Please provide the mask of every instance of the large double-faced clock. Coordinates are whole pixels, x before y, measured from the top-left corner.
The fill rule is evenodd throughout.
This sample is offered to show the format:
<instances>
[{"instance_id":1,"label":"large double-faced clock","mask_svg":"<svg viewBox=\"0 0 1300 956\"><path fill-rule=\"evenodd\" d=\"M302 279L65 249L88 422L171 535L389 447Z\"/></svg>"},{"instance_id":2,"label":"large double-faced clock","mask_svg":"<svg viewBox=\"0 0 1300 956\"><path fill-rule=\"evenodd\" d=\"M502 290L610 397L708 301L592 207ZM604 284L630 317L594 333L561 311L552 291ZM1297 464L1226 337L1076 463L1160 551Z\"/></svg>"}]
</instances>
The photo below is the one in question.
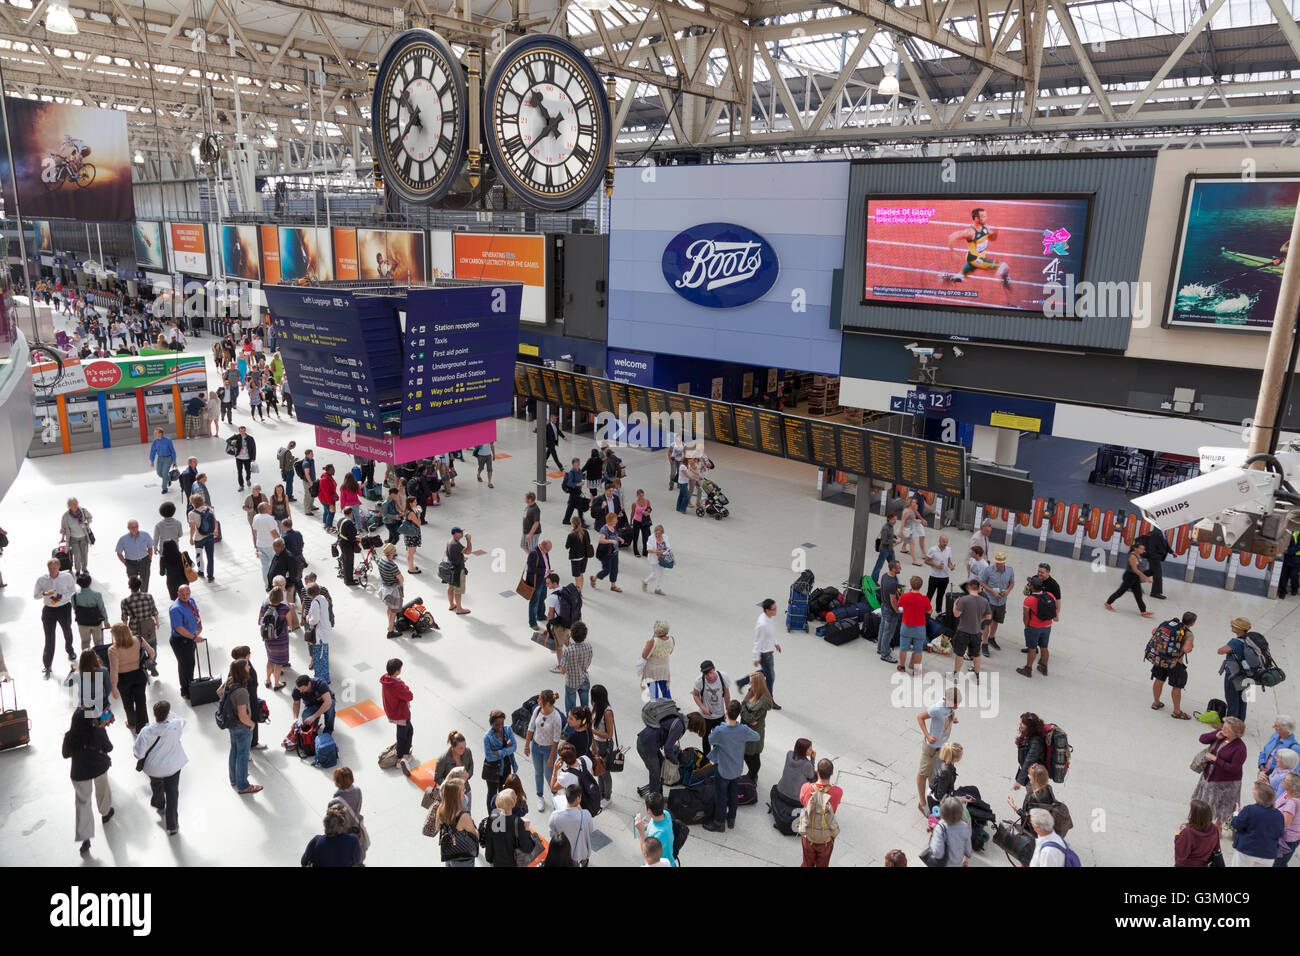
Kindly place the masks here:
<instances>
[{"instance_id":1,"label":"large double-faced clock","mask_svg":"<svg viewBox=\"0 0 1300 956\"><path fill-rule=\"evenodd\" d=\"M441 199L455 182L464 162L468 121L468 98L463 69L448 43L434 31L416 28L399 34L385 47L375 74L371 113L374 154L386 185L405 200L428 205Z\"/></svg>"},{"instance_id":2,"label":"large double-faced clock","mask_svg":"<svg viewBox=\"0 0 1300 956\"><path fill-rule=\"evenodd\" d=\"M603 182L610 153L612 122L604 85L584 54L568 41L551 35L530 35L514 41L500 53L485 81L483 127L488 155L499 180L526 205L546 210L565 210L584 203Z\"/></svg>"}]
</instances>

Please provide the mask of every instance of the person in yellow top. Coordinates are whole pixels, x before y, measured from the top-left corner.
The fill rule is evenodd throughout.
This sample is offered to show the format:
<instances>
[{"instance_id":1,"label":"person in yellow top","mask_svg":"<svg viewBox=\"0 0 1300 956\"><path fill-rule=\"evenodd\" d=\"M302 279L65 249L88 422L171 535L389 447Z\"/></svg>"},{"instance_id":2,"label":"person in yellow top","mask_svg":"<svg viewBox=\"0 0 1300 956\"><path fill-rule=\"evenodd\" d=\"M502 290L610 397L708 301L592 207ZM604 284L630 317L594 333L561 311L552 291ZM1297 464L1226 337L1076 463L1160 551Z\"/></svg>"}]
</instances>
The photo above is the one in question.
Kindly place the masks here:
<instances>
[{"instance_id":1,"label":"person in yellow top","mask_svg":"<svg viewBox=\"0 0 1300 956\"><path fill-rule=\"evenodd\" d=\"M977 207L971 211L972 226L958 229L949 234L947 241L950 249L956 251L955 242L965 241L967 245L966 262L959 274L948 273L944 277L945 281L958 282L965 281L965 277L976 269L992 271L1000 278L1004 287L1009 290L1011 286L1008 264L988 257L985 254L989 242L997 240L997 230L987 224L987 213L983 207Z\"/></svg>"}]
</instances>

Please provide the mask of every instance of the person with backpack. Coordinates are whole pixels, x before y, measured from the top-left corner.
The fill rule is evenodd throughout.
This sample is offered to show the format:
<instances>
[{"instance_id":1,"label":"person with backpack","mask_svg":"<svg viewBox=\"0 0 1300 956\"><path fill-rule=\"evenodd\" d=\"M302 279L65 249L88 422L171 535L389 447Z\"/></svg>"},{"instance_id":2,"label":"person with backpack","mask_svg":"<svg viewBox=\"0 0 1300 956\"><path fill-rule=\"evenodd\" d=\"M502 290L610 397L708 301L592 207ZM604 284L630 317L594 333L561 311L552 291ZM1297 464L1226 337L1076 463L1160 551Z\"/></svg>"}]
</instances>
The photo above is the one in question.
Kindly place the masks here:
<instances>
[{"instance_id":1,"label":"person with backpack","mask_svg":"<svg viewBox=\"0 0 1300 956\"><path fill-rule=\"evenodd\" d=\"M467 570L466 563L467 558L472 552L472 543L471 536L458 526L451 529L452 538L446 546L445 557L451 569L447 590L449 609L460 615L471 614L469 609L464 609L462 603L466 585Z\"/></svg>"},{"instance_id":2,"label":"person with backpack","mask_svg":"<svg viewBox=\"0 0 1300 956\"><path fill-rule=\"evenodd\" d=\"M196 572L205 574L207 582L212 582L214 578L214 557L216 522L214 511L200 493L190 495L191 509L186 517L189 527L189 543L195 548L197 560Z\"/></svg>"},{"instance_id":3,"label":"person with backpack","mask_svg":"<svg viewBox=\"0 0 1300 956\"><path fill-rule=\"evenodd\" d=\"M1133 592L1141 617L1151 617L1153 612L1147 610L1143 599L1142 584L1151 582L1151 578L1148 573L1149 563L1145 556L1145 545L1139 540L1130 548L1120 586L1103 604L1108 611L1114 611L1113 602L1126 592Z\"/></svg>"},{"instance_id":4,"label":"person with backpack","mask_svg":"<svg viewBox=\"0 0 1300 956\"><path fill-rule=\"evenodd\" d=\"M800 803L803 808L795 828L802 838L803 858L802 867L827 867L839 832L836 814L843 796L843 789L830 783L835 770L832 761L822 757L817 764L817 780L812 783L805 783L800 790Z\"/></svg>"},{"instance_id":5,"label":"person with backpack","mask_svg":"<svg viewBox=\"0 0 1300 956\"><path fill-rule=\"evenodd\" d=\"M1078 858L1065 842L1063 838L1055 833L1055 824L1051 813L1047 809L1037 808L1029 811L1029 822L1036 836L1034 852L1028 865L1032 868L1039 867L1078 867L1080 863Z\"/></svg>"},{"instance_id":6,"label":"person with backpack","mask_svg":"<svg viewBox=\"0 0 1300 956\"><path fill-rule=\"evenodd\" d=\"M553 690L545 689L538 696L538 702L529 721L525 738L524 757L532 759L535 773L536 794L540 801L543 796L543 788L546 781L550 779L558 747L562 737L564 718L555 707L557 696Z\"/></svg>"},{"instance_id":7,"label":"person with backpack","mask_svg":"<svg viewBox=\"0 0 1300 956\"><path fill-rule=\"evenodd\" d=\"M1054 596L1045 590L1039 576L1031 576L1027 583L1030 593L1025 597L1022 610L1024 627L1025 643L1028 655L1024 666L1016 668L1016 672L1025 678L1032 678L1036 656L1041 650L1041 660L1038 664L1038 671L1044 676L1048 676L1049 642L1052 624L1057 619L1058 607Z\"/></svg>"},{"instance_id":8,"label":"person with backpack","mask_svg":"<svg viewBox=\"0 0 1300 956\"><path fill-rule=\"evenodd\" d=\"M644 849L651 839L657 841L660 847L659 863L649 861L647 853L647 865L663 865L674 867L678 866L674 853L674 822L672 816L666 809L666 802L662 794L652 793L644 797L645 814L636 814L635 823L639 841Z\"/></svg>"},{"instance_id":9,"label":"person with backpack","mask_svg":"<svg viewBox=\"0 0 1300 956\"><path fill-rule=\"evenodd\" d=\"M109 623L106 608L101 593L91 587L92 579L88 573L82 572L77 575L76 582L79 589L72 598L73 613L80 637L81 648L84 652L92 646L99 647L104 644L103 633L104 627Z\"/></svg>"},{"instance_id":10,"label":"person with backpack","mask_svg":"<svg viewBox=\"0 0 1300 956\"><path fill-rule=\"evenodd\" d=\"M413 694L406 683L400 677L403 665L402 659L394 658L387 661L384 675L380 679L383 707L386 717L396 728L395 750L399 767L405 776L411 777L411 755L413 732L409 702L413 699Z\"/></svg>"},{"instance_id":11,"label":"person with backpack","mask_svg":"<svg viewBox=\"0 0 1300 956\"><path fill-rule=\"evenodd\" d=\"M581 749L589 750L589 740L575 742L566 739L558 745L556 760L552 770L549 789L553 797L556 810L564 809L567 787L576 785L580 788L581 805L594 816L602 810L602 799L598 781L595 777L593 759ZM584 715L575 710L579 716L589 716L589 712L583 707Z\"/></svg>"},{"instance_id":12,"label":"person with backpack","mask_svg":"<svg viewBox=\"0 0 1300 956\"><path fill-rule=\"evenodd\" d=\"M1153 681L1153 710L1163 709L1162 693L1165 683L1169 683L1174 710L1171 715L1174 719L1187 720L1192 717L1181 709L1182 690L1186 685L1188 677L1185 659L1194 648L1194 636L1191 628L1197 620L1196 612L1188 611L1179 618L1172 618L1157 625L1148 644L1145 659L1153 665L1150 674Z\"/></svg>"},{"instance_id":13,"label":"person with backpack","mask_svg":"<svg viewBox=\"0 0 1300 956\"><path fill-rule=\"evenodd\" d=\"M604 522L600 527L595 555L602 565L602 570L597 574L590 576L591 587L596 588L598 580L608 577L611 591L621 593L622 589L616 584L619 572L619 550L621 539L618 530L618 514L611 512L605 515Z\"/></svg>"},{"instance_id":14,"label":"person with backpack","mask_svg":"<svg viewBox=\"0 0 1300 956\"><path fill-rule=\"evenodd\" d=\"M1272 686L1284 677L1272 659L1267 640L1259 633L1252 630L1251 620L1238 616L1230 624L1234 637L1216 651L1226 657L1219 670L1224 676L1224 687L1227 706L1227 715L1245 719L1247 707L1245 692L1250 685L1257 684L1266 687ZM1268 681L1268 674L1276 674L1278 680Z\"/></svg>"},{"instance_id":15,"label":"person with backpack","mask_svg":"<svg viewBox=\"0 0 1300 956\"><path fill-rule=\"evenodd\" d=\"M579 699L585 708L590 705L590 685L589 670L594 652L592 646L587 643L587 624L579 620L573 624L567 641L560 656L559 671L565 676L565 711L572 710ZM558 576L551 575L558 583Z\"/></svg>"},{"instance_id":16,"label":"person with backpack","mask_svg":"<svg viewBox=\"0 0 1300 956\"><path fill-rule=\"evenodd\" d=\"M282 668L290 663L288 618L290 607L285 600L283 588L273 587L260 607L257 619L260 633L268 658L266 686L278 691L287 685L282 680Z\"/></svg>"},{"instance_id":17,"label":"person with backpack","mask_svg":"<svg viewBox=\"0 0 1300 956\"><path fill-rule=\"evenodd\" d=\"M716 768L713 781L714 801L713 820L705 822L704 828L713 832L721 832L734 827L738 804L738 784L744 770L744 757L747 744L761 740L760 733L738 722L743 708L740 701L731 700L726 707L725 722L712 728L707 740L707 758Z\"/></svg>"},{"instance_id":18,"label":"person with backpack","mask_svg":"<svg viewBox=\"0 0 1300 956\"><path fill-rule=\"evenodd\" d=\"M246 685L248 679L247 662L235 659L231 664L226 681L220 690L220 698L218 702L218 716L222 718L230 739L229 766L229 780L232 787L241 795L255 794L264 788L260 785L251 785L248 779L248 769L253 732L256 726L250 713L250 701Z\"/></svg>"},{"instance_id":19,"label":"person with backpack","mask_svg":"<svg viewBox=\"0 0 1300 956\"><path fill-rule=\"evenodd\" d=\"M549 830L551 840L565 839L571 849L571 859L576 866L585 867L589 865L591 850L591 837L594 827L594 820L590 811L582 805L583 790L577 783L568 785L563 792L563 805L550 817Z\"/></svg>"}]
</instances>

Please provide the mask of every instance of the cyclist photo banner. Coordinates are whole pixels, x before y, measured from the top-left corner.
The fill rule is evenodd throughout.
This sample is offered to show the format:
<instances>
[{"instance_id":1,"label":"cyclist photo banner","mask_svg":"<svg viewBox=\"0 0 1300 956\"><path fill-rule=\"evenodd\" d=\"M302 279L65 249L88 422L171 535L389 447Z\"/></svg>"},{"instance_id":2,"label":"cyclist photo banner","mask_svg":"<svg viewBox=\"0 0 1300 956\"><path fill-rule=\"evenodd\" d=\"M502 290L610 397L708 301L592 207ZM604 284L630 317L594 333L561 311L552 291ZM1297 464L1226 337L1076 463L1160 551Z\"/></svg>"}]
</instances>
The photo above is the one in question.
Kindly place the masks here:
<instances>
[{"instance_id":1,"label":"cyclist photo banner","mask_svg":"<svg viewBox=\"0 0 1300 956\"><path fill-rule=\"evenodd\" d=\"M23 217L33 219L60 218L94 222L131 221L135 219L130 155L125 112L6 97L7 130L0 130L0 181L6 210L14 209L12 186L15 178ZM9 136L16 176L11 179L8 155L3 138Z\"/></svg>"}]
</instances>

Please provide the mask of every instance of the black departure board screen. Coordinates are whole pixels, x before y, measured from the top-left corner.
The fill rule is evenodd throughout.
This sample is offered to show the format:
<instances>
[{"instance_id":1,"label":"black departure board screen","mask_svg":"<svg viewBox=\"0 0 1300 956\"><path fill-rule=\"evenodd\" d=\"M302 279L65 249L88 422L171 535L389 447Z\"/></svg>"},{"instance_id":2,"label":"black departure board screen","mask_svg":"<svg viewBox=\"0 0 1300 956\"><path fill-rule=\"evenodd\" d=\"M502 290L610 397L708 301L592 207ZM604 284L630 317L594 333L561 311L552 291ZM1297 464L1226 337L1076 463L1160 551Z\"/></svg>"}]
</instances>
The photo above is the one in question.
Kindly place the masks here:
<instances>
[{"instance_id":1,"label":"black departure board screen","mask_svg":"<svg viewBox=\"0 0 1300 956\"><path fill-rule=\"evenodd\" d=\"M574 380L575 389L577 394L577 404L580 409L591 412L596 411L591 380L587 377L575 375Z\"/></svg>"},{"instance_id":2,"label":"black departure board screen","mask_svg":"<svg viewBox=\"0 0 1300 956\"><path fill-rule=\"evenodd\" d=\"M629 414L638 413L649 416L650 412L648 404L647 390L642 386L626 385L628 408Z\"/></svg>"},{"instance_id":3,"label":"black departure board screen","mask_svg":"<svg viewBox=\"0 0 1300 956\"><path fill-rule=\"evenodd\" d=\"M688 396L684 394L676 392L669 392L667 395L670 412L680 415L684 427L686 422L686 417L689 413L689 405Z\"/></svg>"},{"instance_id":4,"label":"black departure board screen","mask_svg":"<svg viewBox=\"0 0 1300 956\"><path fill-rule=\"evenodd\" d=\"M897 437L886 433L870 432L867 435L867 452L869 468L873 477L887 481L895 481L898 470L897 460L898 456Z\"/></svg>"},{"instance_id":5,"label":"black departure board screen","mask_svg":"<svg viewBox=\"0 0 1300 956\"><path fill-rule=\"evenodd\" d=\"M898 452L899 469L897 478L891 479L910 487L928 489L930 485L928 443L914 439L899 438L898 443Z\"/></svg>"},{"instance_id":6,"label":"black departure board screen","mask_svg":"<svg viewBox=\"0 0 1300 956\"><path fill-rule=\"evenodd\" d=\"M851 426L837 426L837 432L840 470L858 475L864 474L866 470L866 445L865 440L866 434L863 429Z\"/></svg>"},{"instance_id":7,"label":"black departure board screen","mask_svg":"<svg viewBox=\"0 0 1300 956\"><path fill-rule=\"evenodd\" d=\"M598 413L612 411L612 399L608 381L603 379L592 379L594 410Z\"/></svg>"},{"instance_id":8,"label":"black departure board screen","mask_svg":"<svg viewBox=\"0 0 1300 956\"><path fill-rule=\"evenodd\" d=\"M715 436L711 420L710 401L702 398L690 397L688 401L688 406L691 417L690 422L690 433L697 440L713 440Z\"/></svg>"},{"instance_id":9,"label":"black departure board screen","mask_svg":"<svg viewBox=\"0 0 1300 956\"><path fill-rule=\"evenodd\" d=\"M784 451L784 441L782 431L782 421L784 416L778 413L764 410L758 410L759 450L765 453L783 457Z\"/></svg>"},{"instance_id":10,"label":"black departure board screen","mask_svg":"<svg viewBox=\"0 0 1300 956\"><path fill-rule=\"evenodd\" d=\"M608 385L610 393L610 411L618 417L631 412L628 406L628 396L626 384L621 382L610 381Z\"/></svg>"},{"instance_id":11,"label":"black departure board screen","mask_svg":"<svg viewBox=\"0 0 1300 956\"><path fill-rule=\"evenodd\" d=\"M562 404L569 408L577 408L578 402L574 377L570 372L557 371L556 375L559 385Z\"/></svg>"},{"instance_id":12,"label":"black departure board screen","mask_svg":"<svg viewBox=\"0 0 1300 956\"><path fill-rule=\"evenodd\" d=\"M561 398L556 371L552 369L542 369L542 376L546 400L550 403L559 405Z\"/></svg>"},{"instance_id":13,"label":"black departure board screen","mask_svg":"<svg viewBox=\"0 0 1300 956\"><path fill-rule=\"evenodd\" d=\"M528 372L530 389L530 393L533 398L544 399L546 394L543 382L542 369L535 366L528 366Z\"/></svg>"},{"instance_id":14,"label":"black departure board screen","mask_svg":"<svg viewBox=\"0 0 1300 956\"><path fill-rule=\"evenodd\" d=\"M966 497L965 478L965 449L960 446L937 444L930 444L930 472L931 489L943 494Z\"/></svg>"},{"instance_id":15,"label":"black departure board screen","mask_svg":"<svg viewBox=\"0 0 1300 956\"><path fill-rule=\"evenodd\" d=\"M516 394L526 397L531 397L531 391L528 376L527 366L516 365L514 374L515 376L515 390Z\"/></svg>"},{"instance_id":16,"label":"black departure board screen","mask_svg":"<svg viewBox=\"0 0 1300 956\"><path fill-rule=\"evenodd\" d=\"M809 421L811 457L812 463L824 468L839 469L839 454L834 425L826 422Z\"/></svg>"},{"instance_id":17,"label":"black departure board screen","mask_svg":"<svg viewBox=\"0 0 1300 956\"><path fill-rule=\"evenodd\" d=\"M658 420L661 415L670 411L666 393L661 390L655 389L646 389L646 396L649 404L648 413L652 418Z\"/></svg>"},{"instance_id":18,"label":"black departure board screen","mask_svg":"<svg viewBox=\"0 0 1300 956\"><path fill-rule=\"evenodd\" d=\"M786 457L799 462L811 463L812 460L807 420L791 416L785 416L783 422L784 448Z\"/></svg>"},{"instance_id":19,"label":"black departure board screen","mask_svg":"<svg viewBox=\"0 0 1300 956\"><path fill-rule=\"evenodd\" d=\"M736 440L731 404L718 401L709 401L709 413L712 432L712 440L726 444L734 444Z\"/></svg>"},{"instance_id":20,"label":"black departure board screen","mask_svg":"<svg viewBox=\"0 0 1300 956\"><path fill-rule=\"evenodd\" d=\"M744 406L734 406L735 442L740 447L755 451L759 451L757 412L755 408Z\"/></svg>"}]
</instances>

